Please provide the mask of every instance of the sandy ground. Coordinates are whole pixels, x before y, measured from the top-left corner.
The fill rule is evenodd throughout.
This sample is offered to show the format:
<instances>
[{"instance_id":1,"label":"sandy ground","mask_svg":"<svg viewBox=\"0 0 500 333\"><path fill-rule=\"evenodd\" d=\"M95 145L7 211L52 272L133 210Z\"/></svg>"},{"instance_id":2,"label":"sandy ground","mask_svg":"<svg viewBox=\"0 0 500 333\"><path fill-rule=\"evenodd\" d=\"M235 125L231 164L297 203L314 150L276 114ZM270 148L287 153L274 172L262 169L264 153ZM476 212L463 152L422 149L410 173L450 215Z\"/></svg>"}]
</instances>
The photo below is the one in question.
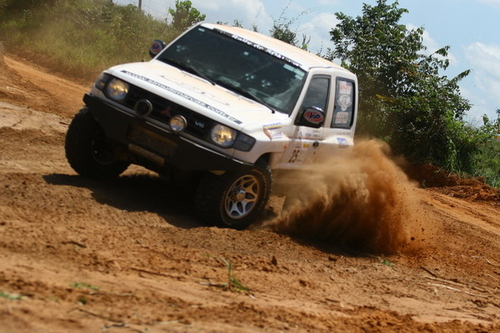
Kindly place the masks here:
<instances>
[{"instance_id":1,"label":"sandy ground","mask_svg":"<svg viewBox=\"0 0 500 333\"><path fill-rule=\"evenodd\" d=\"M269 209L269 222L243 232L206 226L193 215L192 199L154 175L138 167L131 168L117 180L97 182L79 177L67 164L63 148L65 132L72 116L82 105L81 98L92 82L78 84L13 56L0 56L0 332L355 332L500 332L500 199L498 193L477 181L450 181L447 186L431 187L432 179L426 179L426 188L419 188L404 178L391 162L371 163L371 159L381 158L359 148L358 157L382 169L377 182L365 164L357 172L363 175L364 190L351 191L350 199L364 193L364 205L352 205L338 217L327 210L329 199L339 197L327 188L321 205L300 201L298 209L285 216L280 213L280 198L274 196ZM392 185L385 193L370 186ZM357 227L339 226L343 221L357 222ZM334 177L335 183L348 183Z\"/></svg>"}]
</instances>

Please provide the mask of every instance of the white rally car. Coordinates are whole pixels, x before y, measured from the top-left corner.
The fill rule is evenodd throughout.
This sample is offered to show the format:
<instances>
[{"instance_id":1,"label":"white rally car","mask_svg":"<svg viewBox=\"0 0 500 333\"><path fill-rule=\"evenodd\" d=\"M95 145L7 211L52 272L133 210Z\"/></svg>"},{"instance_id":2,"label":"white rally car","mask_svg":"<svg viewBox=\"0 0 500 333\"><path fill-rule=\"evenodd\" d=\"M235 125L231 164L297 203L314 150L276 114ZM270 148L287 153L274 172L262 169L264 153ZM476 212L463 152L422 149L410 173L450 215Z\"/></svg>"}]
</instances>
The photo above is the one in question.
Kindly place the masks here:
<instances>
[{"instance_id":1,"label":"white rally car","mask_svg":"<svg viewBox=\"0 0 500 333\"><path fill-rule=\"evenodd\" d=\"M211 24L200 24L188 30L167 46L160 41L155 41L150 51L154 57L151 61L118 65L104 71L84 98L85 106L73 119L67 132L65 147L67 159L74 170L82 176L94 178L117 177L131 164L137 164L184 184L196 184L195 207L203 221L221 226L243 229L258 219L267 203L274 183L278 183L290 170L299 170L308 164L332 155L343 148L352 146L357 114L357 80L354 74L327 60L273 38L240 28Z\"/></svg>"}]
</instances>

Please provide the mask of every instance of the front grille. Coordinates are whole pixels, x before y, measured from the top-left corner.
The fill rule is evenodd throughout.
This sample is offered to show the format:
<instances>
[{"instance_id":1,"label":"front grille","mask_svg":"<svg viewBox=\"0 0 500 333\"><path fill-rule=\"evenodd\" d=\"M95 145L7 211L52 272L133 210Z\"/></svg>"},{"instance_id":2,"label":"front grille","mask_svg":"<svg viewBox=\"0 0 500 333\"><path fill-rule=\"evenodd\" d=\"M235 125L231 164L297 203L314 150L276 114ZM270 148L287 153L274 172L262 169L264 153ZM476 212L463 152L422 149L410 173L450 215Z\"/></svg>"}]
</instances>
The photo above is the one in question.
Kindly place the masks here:
<instances>
[{"instance_id":1,"label":"front grille","mask_svg":"<svg viewBox=\"0 0 500 333\"><path fill-rule=\"evenodd\" d=\"M147 99L153 104L153 110L150 116L151 118L162 122L168 124L172 116L181 115L187 120L188 125L184 132L205 140L210 130L214 125L212 120L175 103L150 92L135 86L129 88L129 93L124 103L129 108L134 109L136 102L142 99Z\"/></svg>"}]
</instances>

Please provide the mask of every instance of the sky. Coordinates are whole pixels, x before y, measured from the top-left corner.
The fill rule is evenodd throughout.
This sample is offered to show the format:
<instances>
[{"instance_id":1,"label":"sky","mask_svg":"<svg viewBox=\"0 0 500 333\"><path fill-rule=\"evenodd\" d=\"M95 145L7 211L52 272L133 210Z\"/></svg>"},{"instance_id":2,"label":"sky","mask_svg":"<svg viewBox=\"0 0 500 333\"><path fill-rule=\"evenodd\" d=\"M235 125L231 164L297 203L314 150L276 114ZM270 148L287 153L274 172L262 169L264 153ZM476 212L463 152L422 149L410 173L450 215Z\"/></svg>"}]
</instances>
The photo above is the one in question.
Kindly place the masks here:
<instances>
[{"instance_id":1,"label":"sky","mask_svg":"<svg viewBox=\"0 0 500 333\"><path fill-rule=\"evenodd\" d=\"M466 120L473 125L478 126L482 125L482 116L486 115L492 120L496 119L496 110L500 108L500 0L398 0L399 8L406 8L409 12L404 14L399 23L404 24L409 28L424 27L424 41L428 54L444 46L450 46L449 52L450 66L441 74L451 78L466 70L471 70L471 74L460 82L461 95L473 105L467 115ZM192 6L207 16L205 22L222 22L232 25L236 19L247 29L257 25L259 32L268 34L273 22L281 17L292 20L291 30L297 32L297 36L305 35L310 37L309 50L315 53L320 52L325 53L328 48L333 48L333 44L330 40L329 32L338 22L335 16L335 12L341 12L351 17L361 16L363 3L374 6L377 0L195 0L191 0ZM142 9L159 19L168 18L168 8L175 8L175 0L142 0ZM122 5L131 4L138 5L139 0L112 0L116 3ZM394 3L388 0L388 4Z\"/></svg>"}]
</instances>

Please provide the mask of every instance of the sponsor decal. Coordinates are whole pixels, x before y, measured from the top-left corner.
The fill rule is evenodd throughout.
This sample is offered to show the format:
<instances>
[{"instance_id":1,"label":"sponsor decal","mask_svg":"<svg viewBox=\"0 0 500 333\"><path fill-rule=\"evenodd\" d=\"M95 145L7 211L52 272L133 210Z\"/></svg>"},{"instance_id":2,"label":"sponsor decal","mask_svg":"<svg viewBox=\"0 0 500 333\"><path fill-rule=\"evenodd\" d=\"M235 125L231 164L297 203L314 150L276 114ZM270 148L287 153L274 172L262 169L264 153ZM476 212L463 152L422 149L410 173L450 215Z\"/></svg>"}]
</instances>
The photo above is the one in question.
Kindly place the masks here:
<instances>
[{"instance_id":1,"label":"sponsor decal","mask_svg":"<svg viewBox=\"0 0 500 333\"><path fill-rule=\"evenodd\" d=\"M151 46L150 49L150 53L154 56L155 56L161 52L165 46L163 42L159 40L155 40Z\"/></svg>"},{"instance_id":2,"label":"sponsor decal","mask_svg":"<svg viewBox=\"0 0 500 333\"><path fill-rule=\"evenodd\" d=\"M313 129L312 137L310 138L315 139L321 139L322 137L323 129L321 128L319 129Z\"/></svg>"},{"instance_id":3,"label":"sponsor decal","mask_svg":"<svg viewBox=\"0 0 500 333\"><path fill-rule=\"evenodd\" d=\"M351 95L352 93L352 89L353 87L352 82L351 82L340 80L339 85L339 93L342 94L347 95Z\"/></svg>"},{"instance_id":4,"label":"sponsor decal","mask_svg":"<svg viewBox=\"0 0 500 333\"><path fill-rule=\"evenodd\" d=\"M343 112L344 111L352 105L352 100L351 95L346 95L340 94L338 100L338 104L341 108Z\"/></svg>"},{"instance_id":5,"label":"sponsor decal","mask_svg":"<svg viewBox=\"0 0 500 333\"><path fill-rule=\"evenodd\" d=\"M257 44L251 41L240 36L231 34L227 32L223 31L219 29L213 29L219 33L230 37L241 42L267 53L275 57L283 60L296 67L301 67L301 65L300 64L285 56L271 49L269 49L259 44Z\"/></svg>"},{"instance_id":6,"label":"sponsor decal","mask_svg":"<svg viewBox=\"0 0 500 333\"><path fill-rule=\"evenodd\" d=\"M337 112L335 115L335 124L344 124L348 123L349 119L349 112Z\"/></svg>"},{"instance_id":7,"label":"sponsor decal","mask_svg":"<svg viewBox=\"0 0 500 333\"><path fill-rule=\"evenodd\" d=\"M263 126L263 130L266 136L268 136L271 140L275 139L279 139L282 138L282 124L280 123L273 123L275 124L271 124L265 125Z\"/></svg>"},{"instance_id":8,"label":"sponsor decal","mask_svg":"<svg viewBox=\"0 0 500 333\"><path fill-rule=\"evenodd\" d=\"M317 129L305 129L308 131L304 133L301 131L298 132L296 136L291 136L292 139L301 140L315 140L322 139L323 137L323 130L324 129L321 128ZM313 130L310 133L309 130Z\"/></svg>"},{"instance_id":9,"label":"sponsor decal","mask_svg":"<svg viewBox=\"0 0 500 333\"><path fill-rule=\"evenodd\" d=\"M312 108L310 108L304 111L304 117L309 123L314 124L319 124L323 122L324 121L324 117L323 113L319 111Z\"/></svg>"},{"instance_id":10,"label":"sponsor decal","mask_svg":"<svg viewBox=\"0 0 500 333\"><path fill-rule=\"evenodd\" d=\"M235 118L221 110L204 102L189 95L173 88L158 82L149 78L129 71L123 70L122 72L125 74L141 80L177 95L178 96L190 101L211 111L237 124L242 124L242 121Z\"/></svg>"},{"instance_id":11,"label":"sponsor decal","mask_svg":"<svg viewBox=\"0 0 500 333\"><path fill-rule=\"evenodd\" d=\"M342 111L346 111L352 104L353 88L353 83L351 82L340 80L339 83L339 95L337 101L337 102L340 107ZM336 122L339 123L347 123L347 121L343 122Z\"/></svg>"},{"instance_id":12,"label":"sponsor decal","mask_svg":"<svg viewBox=\"0 0 500 333\"><path fill-rule=\"evenodd\" d=\"M338 140L339 147L343 148L344 147L348 147L349 145L347 139L343 138L337 138L337 142Z\"/></svg>"}]
</instances>

